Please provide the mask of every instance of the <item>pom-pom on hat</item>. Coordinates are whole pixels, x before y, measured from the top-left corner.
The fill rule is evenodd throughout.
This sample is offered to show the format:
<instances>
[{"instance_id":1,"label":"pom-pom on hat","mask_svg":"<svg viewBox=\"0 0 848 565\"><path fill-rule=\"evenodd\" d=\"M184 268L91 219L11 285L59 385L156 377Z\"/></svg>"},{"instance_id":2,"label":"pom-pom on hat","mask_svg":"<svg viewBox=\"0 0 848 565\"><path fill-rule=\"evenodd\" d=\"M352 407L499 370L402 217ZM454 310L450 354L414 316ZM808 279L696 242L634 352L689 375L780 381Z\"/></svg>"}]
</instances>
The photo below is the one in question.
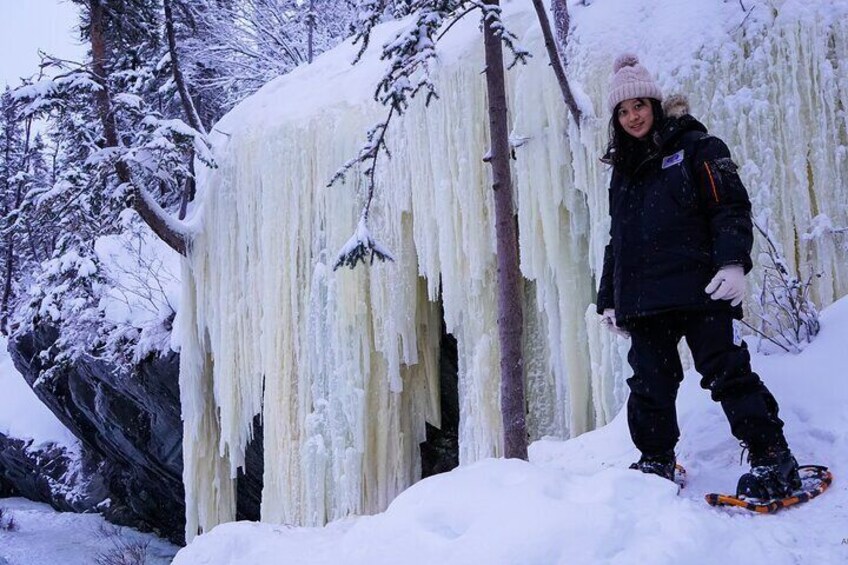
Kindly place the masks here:
<instances>
[{"instance_id":1,"label":"pom-pom on hat","mask_svg":"<svg viewBox=\"0 0 848 565\"><path fill-rule=\"evenodd\" d=\"M614 74L611 81L608 102L610 113L614 112L617 105L622 101L635 98L651 98L662 101L663 97L661 89L651 76L647 69L640 64L637 56L630 53L624 53L616 58L613 68Z\"/></svg>"}]
</instances>

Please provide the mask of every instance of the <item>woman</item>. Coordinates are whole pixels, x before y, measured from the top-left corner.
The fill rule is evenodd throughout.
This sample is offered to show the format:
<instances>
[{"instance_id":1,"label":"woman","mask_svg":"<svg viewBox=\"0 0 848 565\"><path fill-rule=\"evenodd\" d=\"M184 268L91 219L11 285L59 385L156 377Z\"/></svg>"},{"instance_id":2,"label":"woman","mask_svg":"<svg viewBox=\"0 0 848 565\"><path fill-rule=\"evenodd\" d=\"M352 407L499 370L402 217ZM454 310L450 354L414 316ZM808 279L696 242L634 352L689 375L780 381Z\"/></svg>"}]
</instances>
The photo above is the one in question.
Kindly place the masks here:
<instances>
[{"instance_id":1,"label":"woman","mask_svg":"<svg viewBox=\"0 0 848 565\"><path fill-rule=\"evenodd\" d=\"M676 458L673 450L679 438L675 401L683 373L677 350L678 341L685 337L703 386L722 407L735 437L748 447L752 470L740 478L736 493L752 498L767 499L782 498L801 486L796 462L786 443L775 399L752 369L745 343L734 343L733 318L741 319L745 276L752 267L750 255L753 240L750 201L725 144L687 113L685 99L672 97L663 108L661 90L635 56L627 54L616 59L608 102L611 113L610 140L605 161L613 165L610 192L611 238L606 248L597 309L607 327L632 338L628 359L634 374L629 380L628 421L632 439L642 456L631 468L673 479Z\"/></svg>"}]
</instances>

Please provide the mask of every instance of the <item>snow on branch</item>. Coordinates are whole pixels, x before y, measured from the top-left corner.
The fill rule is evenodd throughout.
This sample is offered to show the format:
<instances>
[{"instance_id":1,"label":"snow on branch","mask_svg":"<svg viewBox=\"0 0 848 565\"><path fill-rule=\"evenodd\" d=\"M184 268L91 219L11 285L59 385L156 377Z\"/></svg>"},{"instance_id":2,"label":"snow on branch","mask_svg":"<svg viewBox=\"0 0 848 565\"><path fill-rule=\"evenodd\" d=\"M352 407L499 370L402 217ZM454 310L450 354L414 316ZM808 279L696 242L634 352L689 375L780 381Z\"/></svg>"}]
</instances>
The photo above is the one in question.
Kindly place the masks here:
<instances>
[{"instance_id":1,"label":"snow on branch","mask_svg":"<svg viewBox=\"0 0 848 565\"><path fill-rule=\"evenodd\" d=\"M162 111L143 97L146 71L121 72L108 76L94 65L85 65L46 58L41 67L53 67L61 72L55 77L22 85L12 93L26 117L69 120L68 127L54 135L68 137L62 143L75 146L79 163L85 175L77 175L73 191L79 195L97 193L97 198L104 198L110 210L117 212L128 205L134 207L155 233L179 253L185 254L187 242L190 238L186 227L169 213L151 196L151 192L163 193L182 180L193 180L194 174L191 161L195 157L210 168L216 167L207 134L180 119L164 117ZM118 178L104 183L97 180L111 177ZM55 188L67 187L68 182L61 182Z\"/></svg>"},{"instance_id":2,"label":"snow on branch","mask_svg":"<svg viewBox=\"0 0 848 565\"><path fill-rule=\"evenodd\" d=\"M386 119L371 127L366 134L366 139L357 156L347 161L334 175L327 186L343 180L349 171L360 164L365 166L360 170L367 180L367 194L356 232L341 251L336 266L347 263L352 269L369 251L382 260L392 256L369 236L363 239L360 234L368 234L367 225L376 185L376 167L381 151L391 158L386 142L386 133L393 117L401 115L407 110L411 101L422 91L426 93L425 106L439 98L435 84L432 80L429 67L431 60L437 57L436 44L456 22L478 8L484 20L491 26L495 34L513 55L513 59L507 68L511 68L519 62L525 63L532 54L518 45L517 37L506 28L501 19L501 7L478 0L367 0L361 4L359 13L352 27L354 34L353 44L362 43L353 63L358 63L368 46L373 28L387 17L390 11L396 17L415 14L413 21L383 45L380 58L389 62L389 67L375 89L374 99L388 108Z\"/></svg>"},{"instance_id":3,"label":"snow on branch","mask_svg":"<svg viewBox=\"0 0 848 565\"><path fill-rule=\"evenodd\" d=\"M487 4L483 2L471 2L483 11L483 19L487 21L495 36L499 38L512 54L513 60L505 67L509 70L519 63L525 64L532 54L518 44L518 40L516 36L506 28L501 17L502 13L502 9L499 5Z\"/></svg>"},{"instance_id":4,"label":"snow on branch","mask_svg":"<svg viewBox=\"0 0 848 565\"><path fill-rule=\"evenodd\" d=\"M385 261L395 261L389 250L372 238L366 223L365 215L361 216L354 235L349 239L338 253L336 261L332 270L338 269L341 265L346 265L352 269L362 260L363 264L370 254L370 261L372 265L375 258Z\"/></svg>"},{"instance_id":5,"label":"snow on branch","mask_svg":"<svg viewBox=\"0 0 848 565\"><path fill-rule=\"evenodd\" d=\"M754 220L753 225L765 241L764 251L760 254L760 261L763 267L763 276L759 297L759 303L761 310L761 325L759 329L747 324L757 334L788 352L800 352L805 344L811 342L820 331L819 312L811 297L813 279L822 275L814 273L803 279L799 273L791 269L781 248L772 236L767 223Z\"/></svg>"},{"instance_id":6,"label":"snow on branch","mask_svg":"<svg viewBox=\"0 0 848 565\"><path fill-rule=\"evenodd\" d=\"M801 239L807 241L813 241L821 238L827 235L836 236L845 236L844 248L848 251L848 227L834 227L833 223L830 217L825 214L819 214L811 221L811 227L809 231L801 235Z\"/></svg>"}]
</instances>

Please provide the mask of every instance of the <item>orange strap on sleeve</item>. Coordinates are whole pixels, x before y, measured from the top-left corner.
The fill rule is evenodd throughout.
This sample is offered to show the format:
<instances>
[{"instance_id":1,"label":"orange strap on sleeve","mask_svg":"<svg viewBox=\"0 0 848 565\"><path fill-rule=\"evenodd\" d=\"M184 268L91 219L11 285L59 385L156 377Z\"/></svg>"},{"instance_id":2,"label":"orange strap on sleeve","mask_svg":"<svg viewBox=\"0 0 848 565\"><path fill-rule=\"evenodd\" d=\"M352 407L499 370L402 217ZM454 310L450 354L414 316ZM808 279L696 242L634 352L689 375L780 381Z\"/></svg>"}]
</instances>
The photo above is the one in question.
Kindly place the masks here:
<instances>
[{"instance_id":1,"label":"orange strap on sleeve","mask_svg":"<svg viewBox=\"0 0 848 565\"><path fill-rule=\"evenodd\" d=\"M719 198L716 187L714 179L709 165L705 160L704 167L707 173L708 178L710 183L715 202L719 204Z\"/></svg>"}]
</instances>

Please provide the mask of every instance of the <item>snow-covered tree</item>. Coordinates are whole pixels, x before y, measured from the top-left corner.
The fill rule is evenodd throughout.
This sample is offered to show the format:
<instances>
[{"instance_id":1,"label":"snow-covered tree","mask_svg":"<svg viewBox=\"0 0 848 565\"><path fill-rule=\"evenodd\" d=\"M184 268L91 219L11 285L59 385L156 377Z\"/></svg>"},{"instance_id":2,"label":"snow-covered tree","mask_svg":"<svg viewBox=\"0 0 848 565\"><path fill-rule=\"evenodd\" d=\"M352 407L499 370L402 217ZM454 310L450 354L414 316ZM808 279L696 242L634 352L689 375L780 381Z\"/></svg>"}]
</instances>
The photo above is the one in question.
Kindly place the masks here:
<instances>
[{"instance_id":1,"label":"snow-covered tree","mask_svg":"<svg viewBox=\"0 0 848 565\"><path fill-rule=\"evenodd\" d=\"M21 201L22 184L26 178L24 167L26 152L23 129L18 111L8 88L0 98L0 186L2 202L0 210L2 217L2 237L4 250L0 258L3 276L2 302L0 302L0 312L2 319L0 330L4 335L8 335L8 317L14 290L14 274L16 267L16 247L21 240L19 231L15 229L17 210Z\"/></svg>"},{"instance_id":2,"label":"snow-covered tree","mask_svg":"<svg viewBox=\"0 0 848 565\"><path fill-rule=\"evenodd\" d=\"M211 164L202 133L182 121L183 106L173 79L174 69L162 61L169 61L169 45L163 35L161 4L153 0L78 1L82 6L81 34L91 45L87 59L79 64L46 57L43 65L53 67L54 75L17 89L14 96L25 117L47 120L53 172L49 186L34 187L22 200L27 218L43 226L49 218L52 228L48 244L42 243L41 265L31 273L30 295L20 309L19 323L28 324L45 321L62 329L59 343L69 355L101 349L115 334L114 327L104 319L101 300L114 283L103 270L95 246L100 237L123 233L139 222L137 216L125 212L131 205L161 238L180 252L185 248L185 236L180 227L168 214L179 207L187 180L192 177L191 162L196 154Z\"/></svg>"},{"instance_id":3,"label":"snow-covered tree","mask_svg":"<svg viewBox=\"0 0 848 565\"><path fill-rule=\"evenodd\" d=\"M214 121L235 104L272 79L308 62L350 35L350 24L357 9L356 3L348 0L173 0L175 13L182 15L177 34L185 54L185 73L200 95L204 112Z\"/></svg>"},{"instance_id":4,"label":"snow-covered tree","mask_svg":"<svg viewBox=\"0 0 848 565\"><path fill-rule=\"evenodd\" d=\"M77 63L44 56L42 77L17 89L10 99L23 119L46 121L47 137L30 166L40 171L41 182L14 183L4 191L4 216L14 217L16 231L5 231L7 254L21 265L20 244L27 243L27 267L9 271L10 286L3 301L4 315L14 308L15 285L26 278L29 294L21 298L15 323L25 325L45 321L63 329L60 344L75 352L99 350L118 333L104 318L100 301L117 284L104 269L94 247L99 238L121 234L132 239L138 235L139 216L167 245L184 253L188 237L180 221L194 195L194 159L215 166L206 143L206 131L226 111L269 79L307 62L348 35L355 5L345 0L315 0L308 2L277 0L73 0L80 8L80 36L90 47L87 57ZM124 332L132 342L132 328ZM12 268L11 259L1 264Z\"/></svg>"}]
</instances>

